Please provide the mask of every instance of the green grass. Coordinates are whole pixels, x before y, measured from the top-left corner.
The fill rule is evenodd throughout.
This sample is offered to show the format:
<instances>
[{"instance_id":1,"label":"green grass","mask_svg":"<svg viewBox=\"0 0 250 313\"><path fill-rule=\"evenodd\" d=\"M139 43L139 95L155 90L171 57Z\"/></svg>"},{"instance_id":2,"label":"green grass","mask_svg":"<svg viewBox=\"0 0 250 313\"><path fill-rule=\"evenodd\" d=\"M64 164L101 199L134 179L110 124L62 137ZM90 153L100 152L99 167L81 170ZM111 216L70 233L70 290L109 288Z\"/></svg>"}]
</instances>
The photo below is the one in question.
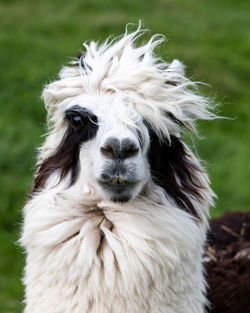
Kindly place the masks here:
<instances>
[{"instance_id":1,"label":"green grass","mask_svg":"<svg viewBox=\"0 0 250 313\"><path fill-rule=\"evenodd\" d=\"M20 313L22 296L21 275L23 264L23 258L20 250L15 244L17 239L21 221L21 210L30 187L37 148L42 142L41 136L45 131L45 110L40 99L40 95L44 84L55 77L61 66L69 61L69 57L75 56L83 41L93 39L101 41L111 34L120 35L128 22L137 23L140 18L153 33L164 33L169 42L158 51L169 61L177 57L187 65L187 72L190 77L210 84L211 88L202 88L203 92L222 104L220 108L221 114L232 119L200 123L200 135L205 139L196 143L200 157L206 160L206 166L209 171L213 187L218 196L216 208L212 210L212 215L217 216L228 210L249 210L250 198L250 151L249 147L250 121L250 22L249 18L250 4L248 0L238 2L231 0L188 0L120 1L110 0L42 0L30 1L0 0L0 84L1 88L0 143L0 311L4 313Z\"/></svg>"}]
</instances>

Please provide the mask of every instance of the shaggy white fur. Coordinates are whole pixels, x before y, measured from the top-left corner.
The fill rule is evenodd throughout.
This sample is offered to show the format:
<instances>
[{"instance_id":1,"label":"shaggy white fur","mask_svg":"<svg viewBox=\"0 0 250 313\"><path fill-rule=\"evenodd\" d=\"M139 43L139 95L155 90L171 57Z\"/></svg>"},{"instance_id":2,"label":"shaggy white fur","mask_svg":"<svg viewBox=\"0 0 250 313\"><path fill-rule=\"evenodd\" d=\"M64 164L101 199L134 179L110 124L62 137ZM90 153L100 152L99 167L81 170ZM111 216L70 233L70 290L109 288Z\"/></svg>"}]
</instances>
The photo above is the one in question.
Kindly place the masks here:
<instances>
[{"instance_id":1,"label":"shaggy white fur","mask_svg":"<svg viewBox=\"0 0 250 313\"><path fill-rule=\"evenodd\" d=\"M124 203L114 202L106 198L99 190L91 171L91 161L96 155L85 154L83 146L80 156L80 173L75 183L69 187L70 174L61 180L58 172L51 173L45 185L33 194L24 209L24 223L21 242L27 253L27 262L24 281L26 288L26 304L25 313L203 313L206 302L202 262L203 246L206 238L207 220L209 205L213 204L214 195L209 186L209 181L205 170L198 170L194 179L198 186L200 196L199 200L191 194L187 196L195 209L198 219L182 209L162 188L155 183L150 175L143 175L143 184L129 201ZM62 70L58 81L52 83L45 88L43 95L49 114L50 133L40 151L38 162L38 170L43 161L52 155L62 140L67 127L64 116L65 112L74 102L81 103L89 99L107 99L104 105L107 111L111 102L119 103L116 118L127 127L142 130L142 136L145 143L141 160L147 159L147 150L150 144L148 132L143 127L141 122L144 118L160 139L181 136L181 125L193 130L196 119L210 119L214 116L208 111L208 101L191 90L196 85L183 76L183 65L178 61L174 61L171 65L163 62L153 54L153 49L163 41L163 37L155 36L143 46L135 47L135 40L144 33L139 29L132 33L127 32L119 40L107 41L100 46L93 42L85 45L86 53L80 60L80 66L69 66ZM189 149L184 145L189 161L201 169L199 162ZM90 108L100 112L96 104ZM180 189L182 184L177 177Z\"/></svg>"}]
</instances>

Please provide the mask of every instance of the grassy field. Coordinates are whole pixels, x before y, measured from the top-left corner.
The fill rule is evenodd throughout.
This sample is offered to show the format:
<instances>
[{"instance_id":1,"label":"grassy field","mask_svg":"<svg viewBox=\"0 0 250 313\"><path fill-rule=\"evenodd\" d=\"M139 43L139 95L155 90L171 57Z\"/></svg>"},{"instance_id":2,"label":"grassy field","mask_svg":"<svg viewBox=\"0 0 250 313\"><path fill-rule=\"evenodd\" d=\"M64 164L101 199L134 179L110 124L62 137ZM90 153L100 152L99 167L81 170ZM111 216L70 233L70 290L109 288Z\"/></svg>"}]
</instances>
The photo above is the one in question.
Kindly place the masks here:
<instances>
[{"instance_id":1,"label":"grassy field","mask_svg":"<svg viewBox=\"0 0 250 313\"><path fill-rule=\"evenodd\" d=\"M249 147L250 119L250 21L249 16L250 4L248 0L235 1L231 0L153 0L126 0L122 1L108 0L34 0L0 0L0 84L1 88L0 143L0 313L20 313L22 309L22 293L21 276L23 264L23 254L16 244L20 229L21 211L26 195L30 188L37 147L43 142L41 136L45 131L45 110L40 99L40 95L44 84L55 77L61 66L69 61L71 56L75 56L83 41L93 39L101 41L111 34L117 35L122 33L127 22L137 23L140 18L153 33L164 33L169 41L159 52L169 61L177 57L186 64L189 77L208 83L211 87L202 88L203 92L221 104L221 114L232 119L201 123L199 129L204 141L198 140L196 144L200 157L206 160L206 166L210 174L213 188L219 197L216 206L212 211L212 216L217 216L228 210L249 210L250 202L250 151Z\"/></svg>"}]
</instances>

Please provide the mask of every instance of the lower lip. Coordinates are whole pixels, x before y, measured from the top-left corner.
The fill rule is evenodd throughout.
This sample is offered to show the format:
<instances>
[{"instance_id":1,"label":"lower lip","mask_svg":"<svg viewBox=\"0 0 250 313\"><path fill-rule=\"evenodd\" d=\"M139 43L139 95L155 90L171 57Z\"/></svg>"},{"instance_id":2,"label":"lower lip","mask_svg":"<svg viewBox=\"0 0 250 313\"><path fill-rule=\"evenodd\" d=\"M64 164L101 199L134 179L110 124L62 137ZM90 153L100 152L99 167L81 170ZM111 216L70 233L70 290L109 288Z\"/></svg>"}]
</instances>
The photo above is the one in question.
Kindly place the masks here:
<instances>
[{"instance_id":1,"label":"lower lip","mask_svg":"<svg viewBox=\"0 0 250 313\"><path fill-rule=\"evenodd\" d=\"M131 198L132 191L134 188L136 184L136 183L128 182L121 184L116 184L108 182L100 181L99 182L99 183L103 189L108 195L111 200L115 202L122 202L120 203L128 202Z\"/></svg>"},{"instance_id":2,"label":"lower lip","mask_svg":"<svg viewBox=\"0 0 250 313\"><path fill-rule=\"evenodd\" d=\"M103 181L99 181L100 185L101 185L106 188L109 188L114 189L112 188L119 189L125 189L133 187L135 184L136 186L136 182L125 182L125 181L122 183L115 183Z\"/></svg>"}]
</instances>

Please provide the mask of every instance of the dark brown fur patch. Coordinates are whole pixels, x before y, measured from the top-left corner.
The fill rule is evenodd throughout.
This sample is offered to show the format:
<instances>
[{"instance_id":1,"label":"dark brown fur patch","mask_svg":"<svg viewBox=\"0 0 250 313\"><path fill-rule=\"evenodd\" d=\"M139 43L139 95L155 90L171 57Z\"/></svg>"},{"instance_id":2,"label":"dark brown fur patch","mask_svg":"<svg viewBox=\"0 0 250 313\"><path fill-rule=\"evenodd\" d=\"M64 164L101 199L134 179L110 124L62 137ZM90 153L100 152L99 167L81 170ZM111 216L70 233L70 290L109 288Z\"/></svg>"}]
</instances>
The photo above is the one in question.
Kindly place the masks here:
<instances>
[{"instance_id":1,"label":"dark brown fur patch","mask_svg":"<svg viewBox=\"0 0 250 313\"><path fill-rule=\"evenodd\" d=\"M191 161L187 152L181 140L171 134L171 141L160 142L158 136L151 129L150 133L151 143L149 153L149 159L152 177L155 183L163 188L166 192L176 203L180 208L197 218L199 217L192 203L191 198L200 203L203 197L200 191L204 188L202 184L197 177L197 173L202 171L198 166Z\"/></svg>"},{"instance_id":2,"label":"dark brown fur patch","mask_svg":"<svg viewBox=\"0 0 250 313\"><path fill-rule=\"evenodd\" d=\"M66 177L66 176L71 170L71 177L70 184L72 185L75 181L77 177L77 173L79 153L79 140L75 134L74 129L68 128L66 132L62 141L54 153L46 159L40 164L36 167L38 168L33 188L32 193L38 191L44 187L46 182L50 175L56 171L60 171L60 180Z\"/></svg>"},{"instance_id":3,"label":"dark brown fur patch","mask_svg":"<svg viewBox=\"0 0 250 313\"><path fill-rule=\"evenodd\" d=\"M79 155L81 144L86 141L92 139L95 135L98 128L97 121L97 117L87 110L77 105L67 110L65 119L68 121L68 127L61 142L53 154L46 158L42 163L38 165L32 193L37 192L42 189L43 189L49 176L55 172L58 172L59 176L59 181L65 178L70 172L70 186L74 184L77 178L79 163Z\"/></svg>"}]
</instances>

